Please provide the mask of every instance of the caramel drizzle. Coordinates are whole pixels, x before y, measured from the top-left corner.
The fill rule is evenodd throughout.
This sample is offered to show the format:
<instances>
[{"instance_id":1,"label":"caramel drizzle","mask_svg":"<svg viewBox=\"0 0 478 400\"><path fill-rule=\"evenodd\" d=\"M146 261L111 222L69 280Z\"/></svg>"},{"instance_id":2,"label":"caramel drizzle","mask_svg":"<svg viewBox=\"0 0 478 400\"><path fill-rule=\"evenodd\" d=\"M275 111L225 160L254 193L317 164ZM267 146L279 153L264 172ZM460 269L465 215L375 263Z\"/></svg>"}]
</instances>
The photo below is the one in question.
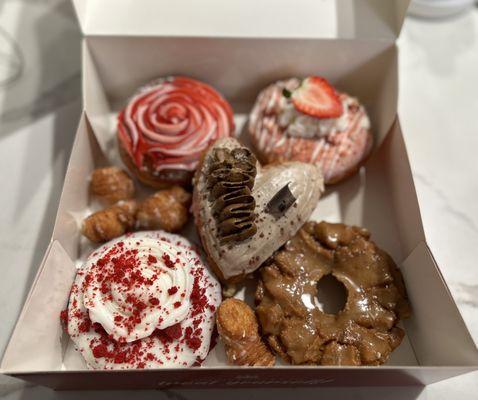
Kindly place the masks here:
<instances>
[{"instance_id":1,"label":"caramel drizzle","mask_svg":"<svg viewBox=\"0 0 478 400\"><path fill-rule=\"evenodd\" d=\"M252 194L256 173L256 158L247 148L238 148L231 150L223 148L213 149L211 157L212 162L207 175L207 186L210 194L208 199L212 204L212 213L217 222L218 234L221 245L233 241L242 241L253 236L257 231L255 220L255 200Z\"/></svg>"}]
</instances>

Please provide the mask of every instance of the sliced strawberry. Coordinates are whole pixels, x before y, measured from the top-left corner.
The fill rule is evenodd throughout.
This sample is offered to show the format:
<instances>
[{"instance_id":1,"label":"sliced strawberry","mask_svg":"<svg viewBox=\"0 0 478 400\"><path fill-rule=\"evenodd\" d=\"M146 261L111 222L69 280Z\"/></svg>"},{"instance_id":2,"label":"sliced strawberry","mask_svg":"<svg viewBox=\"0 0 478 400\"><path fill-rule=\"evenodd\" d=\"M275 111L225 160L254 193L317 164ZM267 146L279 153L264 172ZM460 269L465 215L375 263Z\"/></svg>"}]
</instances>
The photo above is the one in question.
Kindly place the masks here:
<instances>
[{"instance_id":1,"label":"sliced strawberry","mask_svg":"<svg viewBox=\"0 0 478 400\"><path fill-rule=\"evenodd\" d=\"M342 104L335 90L323 77L313 76L304 79L299 87L293 91L291 98L294 105L297 110L303 113L314 117L323 118L337 118L342 114L343 110Z\"/></svg>"}]
</instances>

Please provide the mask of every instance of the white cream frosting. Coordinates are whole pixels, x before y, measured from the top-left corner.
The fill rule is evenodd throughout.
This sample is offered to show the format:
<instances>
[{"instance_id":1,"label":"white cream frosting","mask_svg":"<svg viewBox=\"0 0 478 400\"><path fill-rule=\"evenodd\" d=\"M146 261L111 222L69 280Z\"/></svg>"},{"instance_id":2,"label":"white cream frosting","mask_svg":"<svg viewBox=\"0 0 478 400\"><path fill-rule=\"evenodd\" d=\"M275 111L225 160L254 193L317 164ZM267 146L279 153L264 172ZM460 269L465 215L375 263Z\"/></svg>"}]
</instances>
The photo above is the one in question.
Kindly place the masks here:
<instances>
[{"instance_id":1,"label":"white cream frosting","mask_svg":"<svg viewBox=\"0 0 478 400\"><path fill-rule=\"evenodd\" d=\"M350 97L342 97L341 101L344 112L337 118L319 118L307 115L297 110L291 101L283 95L280 100L281 105L280 107L281 111L278 115L278 123L285 134L293 137L312 138L319 138L326 137L337 132L341 132L345 130L349 127L350 117L349 105L356 101ZM366 115L360 122L362 128L369 129L371 123Z\"/></svg>"},{"instance_id":2,"label":"white cream frosting","mask_svg":"<svg viewBox=\"0 0 478 400\"><path fill-rule=\"evenodd\" d=\"M211 336L214 326L214 313L221 300L220 285L204 265L192 245L183 237L159 231L151 231L126 235L108 243L93 253L79 270L70 294L67 329L77 349L84 357L90 369L129 369L140 368L185 367L193 365L206 357L209 351Z\"/></svg>"},{"instance_id":3,"label":"white cream frosting","mask_svg":"<svg viewBox=\"0 0 478 400\"><path fill-rule=\"evenodd\" d=\"M91 321L100 323L108 334L113 336L114 340L130 342L149 336L156 329L162 329L182 321L187 315L189 308L189 300L193 282L190 263L181 255L177 256L177 251L170 243L146 237L139 242L136 237L125 237L122 241L125 249L137 249L139 265L131 270L131 274L138 274L151 284L124 285L124 279L131 281L131 277L126 276L118 282L110 282L110 291L103 293L94 276L109 266L99 267L97 263L106 253L102 252L89 259L86 268L86 276L92 277L91 282L84 286L84 305L88 310ZM135 300L143 303L147 306L139 314L140 322L136 323L132 322L122 323L132 315L132 304L128 300L128 296L132 296ZM162 258L166 254L173 260L178 259L181 267L168 268ZM176 287L177 291L173 294L169 294L167 288ZM148 257L155 257L157 261L152 263L148 261ZM150 299L156 299L159 305L151 304ZM179 307L175 308L174 303L180 303Z\"/></svg>"}]
</instances>

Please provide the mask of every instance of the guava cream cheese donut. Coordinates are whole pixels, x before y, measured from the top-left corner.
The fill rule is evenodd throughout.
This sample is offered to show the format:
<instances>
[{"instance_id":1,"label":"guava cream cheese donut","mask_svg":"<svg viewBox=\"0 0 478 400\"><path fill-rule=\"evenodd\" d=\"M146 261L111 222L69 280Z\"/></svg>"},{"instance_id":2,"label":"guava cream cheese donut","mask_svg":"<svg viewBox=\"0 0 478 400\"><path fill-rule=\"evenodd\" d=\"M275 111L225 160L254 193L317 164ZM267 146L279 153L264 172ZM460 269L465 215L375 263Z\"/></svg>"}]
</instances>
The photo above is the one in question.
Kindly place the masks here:
<instances>
[{"instance_id":1,"label":"guava cream cheese donut","mask_svg":"<svg viewBox=\"0 0 478 400\"><path fill-rule=\"evenodd\" d=\"M204 265L193 246L183 237L161 231L148 231L126 235L106 244L93 253L78 272L71 291L67 314L67 330L77 349L83 356L90 369L126 369L176 367L187 367L200 364L209 352L215 312L221 300L220 286Z\"/></svg>"},{"instance_id":2,"label":"guava cream cheese donut","mask_svg":"<svg viewBox=\"0 0 478 400\"><path fill-rule=\"evenodd\" d=\"M250 137L260 159L266 163L280 162L291 160L312 163L321 167L326 184L331 184L342 180L354 173L368 156L373 145L373 138L370 132L370 121L364 108L357 99L346 94L337 92L326 80L320 77L310 77L301 81L297 78L279 81L265 88L259 95L250 115L249 126Z\"/></svg>"},{"instance_id":3,"label":"guava cream cheese donut","mask_svg":"<svg viewBox=\"0 0 478 400\"><path fill-rule=\"evenodd\" d=\"M186 77L168 77L158 79L139 89L118 116L118 140L121 157L130 170L145 184L160 189L176 184L189 186L194 171L198 164L200 155L215 139L234 135L233 113L230 104L214 89L205 83Z\"/></svg>"}]
</instances>

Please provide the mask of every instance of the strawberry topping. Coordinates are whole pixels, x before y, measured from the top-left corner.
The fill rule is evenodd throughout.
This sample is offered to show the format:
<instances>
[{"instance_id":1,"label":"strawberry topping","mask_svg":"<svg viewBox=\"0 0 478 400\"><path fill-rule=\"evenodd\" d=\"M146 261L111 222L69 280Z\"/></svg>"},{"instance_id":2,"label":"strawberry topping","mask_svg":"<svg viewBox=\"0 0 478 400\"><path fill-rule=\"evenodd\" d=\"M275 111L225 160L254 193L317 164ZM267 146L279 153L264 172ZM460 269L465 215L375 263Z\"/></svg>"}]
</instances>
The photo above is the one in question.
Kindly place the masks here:
<instances>
[{"instance_id":1,"label":"strawberry topping","mask_svg":"<svg viewBox=\"0 0 478 400\"><path fill-rule=\"evenodd\" d=\"M343 112L343 108L336 91L323 77L313 76L303 80L301 84L291 95L292 102L297 111L313 117L322 118L338 118Z\"/></svg>"}]
</instances>

